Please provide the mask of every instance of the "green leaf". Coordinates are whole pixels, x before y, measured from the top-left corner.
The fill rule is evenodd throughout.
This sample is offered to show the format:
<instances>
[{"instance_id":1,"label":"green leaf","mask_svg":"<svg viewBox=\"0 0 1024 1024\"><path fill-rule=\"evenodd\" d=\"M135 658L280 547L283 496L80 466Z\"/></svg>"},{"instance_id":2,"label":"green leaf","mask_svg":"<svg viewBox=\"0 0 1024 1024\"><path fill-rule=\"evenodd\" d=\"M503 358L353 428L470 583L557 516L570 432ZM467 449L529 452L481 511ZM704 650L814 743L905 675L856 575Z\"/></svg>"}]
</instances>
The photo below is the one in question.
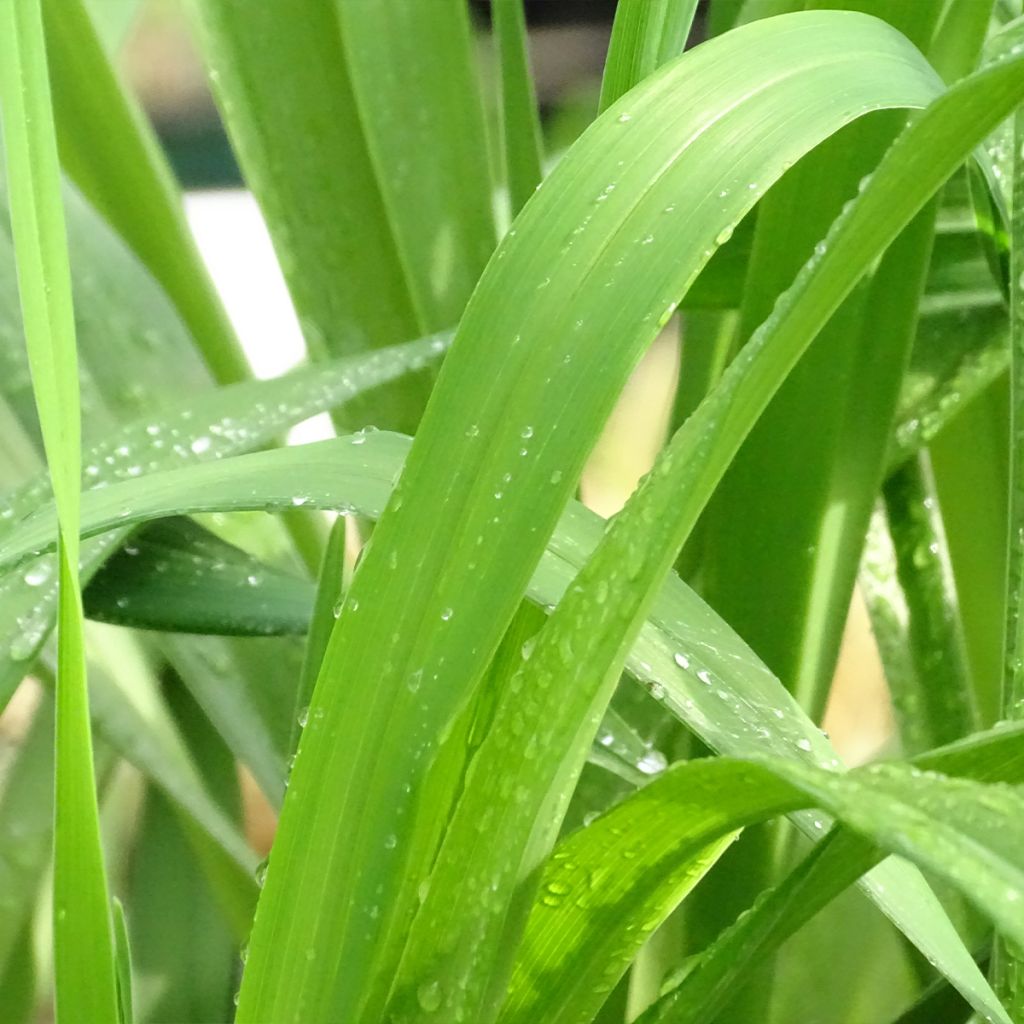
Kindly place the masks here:
<instances>
[{"instance_id":1,"label":"green leaf","mask_svg":"<svg viewBox=\"0 0 1024 1024\"><path fill-rule=\"evenodd\" d=\"M315 414L336 407L407 372L424 368L446 351L447 337L439 336L321 366L303 369L275 380L242 383L220 391L210 392L120 426L86 453L84 475L87 485L94 487L171 466L211 460L270 443L282 430ZM0 650L0 703L5 703L52 626L55 598L53 563L43 562L24 577L8 577L0 583L0 622L8 623ZM41 477L15 492L0 510L0 534L47 499L50 487ZM81 570L86 580L120 545L124 538L120 533L84 546ZM293 506L301 505L301 492L295 492Z\"/></svg>"},{"instance_id":2,"label":"green leaf","mask_svg":"<svg viewBox=\"0 0 1024 1024\"><path fill-rule=\"evenodd\" d=\"M63 166L74 183L135 251L170 296L217 382L228 383L250 377L248 364L208 274L184 216L177 184L156 138L144 116L118 80L82 0L43 0L47 43L53 75L53 109Z\"/></svg>"},{"instance_id":3,"label":"green leaf","mask_svg":"<svg viewBox=\"0 0 1024 1024\"><path fill-rule=\"evenodd\" d=\"M249 922L256 894L252 873L257 860L236 827L212 799L183 740L157 690L155 682L134 639L129 634L106 631L102 643L91 643L90 660L92 671L92 707L95 731L119 754L136 767L165 795L186 824L205 857L218 860L217 873L224 880L223 897L230 908L245 908L238 916Z\"/></svg>"},{"instance_id":4,"label":"green leaf","mask_svg":"<svg viewBox=\"0 0 1024 1024\"><path fill-rule=\"evenodd\" d=\"M1010 382L1010 482L1009 492L1006 615L1002 688L1002 713L1011 720L1024 720L1024 422L1024 246L1024 153L1024 117L1018 109L1013 122L1012 147L1013 184L1010 211L1010 343L1011 359ZM1024 946L1000 933L994 946L992 972L997 990L1015 1019L1024 1014Z\"/></svg>"},{"instance_id":5,"label":"green leaf","mask_svg":"<svg viewBox=\"0 0 1024 1024\"><path fill-rule=\"evenodd\" d=\"M501 119L506 177L513 217L517 214L541 182L542 145L540 125L533 82L530 72L527 29L522 0L497 0L491 6L493 29L500 66Z\"/></svg>"},{"instance_id":6,"label":"green leaf","mask_svg":"<svg viewBox=\"0 0 1024 1024\"><path fill-rule=\"evenodd\" d=\"M383 69L400 67L391 35L370 43L374 65L358 84L341 30L341 17L364 18L379 32L382 4L337 4L332 0L274 0L254 6L245 0L198 4L202 34L212 86L247 181L260 203L313 358L356 353L421 335L423 319L411 277L436 262L407 266L383 177L382 154L375 151L357 85L371 90ZM413 427L427 392L426 378L421 375L372 406L378 425ZM454 52L463 43L451 37L436 54L418 33L401 42L419 69ZM391 77L383 104L404 87L409 104L417 101L408 85ZM427 12L405 3L400 15L392 3L384 13L423 19ZM428 33L430 39L450 24L446 13ZM450 238L450 269L460 256L454 236ZM439 226L422 212L424 236ZM365 407L349 416L349 422L364 423ZM463 80L455 73L449 85L456 89ZM408 176L410 148L402 153ZM472 97L452 98L452 103L466 104ZM454 191L472 193L463 182Z\"/></svg>"},{"instance_id":7,"label":"green leaf","mask_svg":"<svg viewBox=\"0 0 1024 1024\"><path fill-rule=\"evenodd\" d=\"M617 6L601 90L600 111L604 110L665 63L682 54L697 8L697 0L623 0Z\"/></svg>"},{"instance_id":8,"label":"green leaf","mask_svg":"<svg viewBox=\"0 0 1024 1024\"><path fill-rule=\"evenodd\" d=\"M108 1024L117 1013L113 944L95 790L78 571L79 550L78 527L80 457L80 415L71 285L41 9L37 0L8 4L0 32L0 100L2 104L12 223L27 347L42 434L60 522L56 750L54 905L56 1011L58 1020Z\"/></svg>"},{"instance_id":9,"label":"green leaf","mask_svg":"<svg viewBox=\"0 0 1024 1024\"><path fill-rule=\"evenodd\" d=\"M132 965L131 952L123 904L115 897L112 904L117 977L117 987L119 1018L121 1024L134 1024L135 1017L132 984Z\"/></svg>"},{"instance_id":10,"label":"green leaf","mask_svg":"<svg viewBox=\"0 0 1024 1024\"><path fill-rule=\"evenodd\" d=\"M640 85L585 133L531 200L493 258L467 310L395 494L358 569L325 658L298 754L257 916L240 998L239 1021L304 1015L306 1020L377 1017L404 940L406 923L433 855L434 818L415 827L416 786L454 715L466 703L518 603L530 572L581 469L584 458L629 371L727 229L735 225L786 165L845 122L881 105L926 103L937 88L933 75L904 40L882 24L852 13L805 14L759 24L697 48ZM315 812L321 787L337 801L330 821ZM745 73L737 76L734 55L742 52ZM431 888L431 905L445 897ZM736 132L747 142L737 154ZM469 965L453 957L452 971Z\"/></svg>"},{"instance_id":11,"label":"green leaf","mask_svg":"<svg viewBox=\"0 0 1024 1024\"><path fill-rule=\"evenodd\" d=\"M132 861L131 890L133 952L139 973L138 1004L150 1007L145 1019L196 1024L229 1019L238 946L218 911L217 898L204 874L205 866L174 808L157 790L146 791L139 836ZM241 809L236 765L231 754L183 689L169 688L168 697L178 723L222 813L237 821ZM248 921L238 940L243 942L248 933Z\"/></svg>"},{"instance_id":12,"label":"green leaf","mask_svg":"<svg viewBox=\"0 0 1024 1024\"><path fill-rule=\"evenodd\" d=\"M309 626L313 589L309 581L271 567L185 518L156 523L135 537L97 572L84 593L85 612L89 618L135 628L242 636L304 634Z\"/></svg>"},{"instance_id":13,"label":"green leaf","mask_svg":"<svg viewBox=\"0 0 1024 1024\"><path fill-rule=\"evenodd\" d=\"M4 1008L6 1020L11 1024L28 1024L32 1021L35 1008L37 973L32 940L33 931L30 924L26 924L21 934L13 957L6 961L4 968L0 973L0 1003Z\"/></svg>"},{"instance_id":14,"label":"green leaf","mask_svg":"<svg viewBox=\"0 0 1024 1024\"><path fill-rule=\"evenodd\" d=\"M356 4L325 0L335 11L357 111L422 331L440 330L456 323L496 243L483 107L466 0L375 0Z\"/></svg>"},{"instance_id":15,"label":"green leaf","mask_svg":"<svg viewBox=\"0 0 1024 1024\"><path fill-rule=\"evenodd\" d=\"M997 802L1021 800L1019 792L929 776L908 765L878 765L839 775L787 761L739 762L718 758L680 764L588 826L561 842L544 868L540 888L523 941L501 1024L586 1024L643 944L723 851L737 829L798 806L818 806L842 819L849 814L858 832L881 847L900 852L953 877L976 898L986 886L980 876L988 872L988 852L967 869L968 854L942 846L951 834L968 848L984 834L983 846L1004 851L1001 872L988 877L989 913L1017 917L1009 903L1024 865L1012 845L998 840ZM711 1021L718 1007L697 1001L697 966L667 1006L663 1020ZM1016 730L989 740L1003 751L1013 749L1019 782L1024 732ZM987 824L958 832L955 823L972 820L969 800L986 801ZM866 851L862 871L884 855L858 839L855 846ZM743 943L729 948L749 968L751 960ZM929 824L938 815L950 830L941 837ZM820 863L825 842L809 858Z\"/></svg>"},{"instance_id":16,"label":"green leaf","mask_svg":"<svg viewBox=\"0 0 1024 1024\"><path fill-rule=\"evenodd\" d=\"M951 567L927 458L923 455L893 473L883 486L884 509L875 510L860 576L875 635L881 653L904 752L911 755L967 735L976 727L977 721Z\"/></svg>"},{"instance_id":17,"label":"green leaf","mask_svg":"<svg viewBox=\"0 0 1024 1024\"><path fill-rule=\"evenodd\" d=\"M307 622L308 635L304 652L302 668L296 692L293 722L290 729L289 756L295 753L302 727L300 723L308 708L335 618L335 610L339 608L349 583L345 555L345 551L349 528L347 521L340 515L334 522L321 566L315 596Z\"/></svg>"},{"instance_id":18,"label":"green leaf","mask_svg":"<svg viewBox=\"0 0 1024 1024\"><path fill-rule=\"evenodd\" d=\"M709 600L792 689L813 719L820 720L839 648L871 509L879 486L902 377L908 359L930 255L933 213L926 210L882 258L875 272L836 310L772 399L726 473L705 518L706 593ZM856 196L860 180L872 170L901 127L903 117L892 115L855 124L800 162L760 206L750 265L745 279L739 341L744 341L769 313L800 267L813 255L842 206ZM898 6L884 1L856 5L885 17L921 47L928 42L943 5L933 0ZM764 492L766 470L774 485ZM756 506L757 516L741 513Z\"/></svg>"},{"instance_id":19,"label":"green leaf","mask_svg":"<svg viewBox=\"0 0 1024 1024\"><path fill-rule=\"evenodd\" d=\"M15 758L7 769L3 793L0 799L0 890L2 902L0 917L0 963L5 969L17 950L22 930L26 927L52 852L53 807L53 703L44 695L20 744Z\"/></svg>"},{"instance_id":20,"label":"green leaf","mask_svg":"<svg viewBox=\"0 0 1024 1024\"><path fill-rule=\"evenodd\" d=\"M830 834L776 888L766 891L759 900L713 943L686 977L642 1017L643 1024L695 1024L714 1015L717 1008L729 1001L746 976L748 965L773 949L801 927L842 890L882 857L870 842L841 829ZM930 771L940 771L985 782L1019 782L1024 771L1024 749L1019 728L1007 728L977 735L917 758L916 764Z\"/></svg>"}]
</instances>

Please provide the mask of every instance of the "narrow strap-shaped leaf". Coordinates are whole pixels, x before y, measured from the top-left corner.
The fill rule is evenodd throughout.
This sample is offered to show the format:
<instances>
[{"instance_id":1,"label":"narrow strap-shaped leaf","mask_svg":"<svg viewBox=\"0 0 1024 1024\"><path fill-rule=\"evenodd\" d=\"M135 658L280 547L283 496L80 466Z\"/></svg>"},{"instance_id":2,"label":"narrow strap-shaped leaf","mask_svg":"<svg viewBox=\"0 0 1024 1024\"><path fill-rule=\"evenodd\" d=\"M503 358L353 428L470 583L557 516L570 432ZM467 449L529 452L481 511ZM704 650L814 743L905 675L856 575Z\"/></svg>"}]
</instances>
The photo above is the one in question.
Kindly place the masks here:
<instances>
[{"instance_id":1,"label":"narrow strap-shaped leaf","mask_svg":"<svg viewBox=\"0 0 1024 1024\"><path fill-rule=\"evenodd\" d=\"M345 552L348 521L340 515L333 525L323 558L308 626L308 634L304 651L302 669L297 687L289 753L294 754L329 638L336 616L336 610L340 608L348 582L345 569Z\"/></svg>"},{"instance_id":2,"label":"narrow strap-shaped leaf","mask_svg":"<svg viewBox=\"0 0 1024 1024\"><path fill-rule=\"evenodd\" d=\"M119 1017L121 1024L134 1024L135 1019L132 980L132 964L131 951L123 904L115 897L112 904L117 976L117 986Z\"/></svg>"},{"instance_id":3,"label":"narrow strap-shaped leaf","mask_svg":"<svg viewBox=\"0 0 1024 1024\"><path fill-rule=\"evenodd\" d=\"M286 428L317 413L336 408L405 373L425 369L445 352L449 338L444 335L301 370L274 380L249 382L189 399L163 411L122 425L85 453L84 480L93 487L161 468L215 459L268 444ZM7 577L0 584L0 705L6 702L51 629L56 605L55 566L52 561L41 565L27 578ZM45 477L38 477L14 493L0 510L0 534L47 499L51 490ZM86 580L119 547L121 538L111 536L86 545L81 559ZM295 493L295 507L301 506L302 493Z\"/></svg>"},{"instance_id":4,"label":"narrow strap-shaped leaf","mask_svg":"<svg viewBox=\"0 0 1024 1024\"><path fill-rule=\"evenodd\" d=\"M702 954L695 968L640 1019L642 1024L697 1024L714 1016L718 1008L727 1003L743 981L749 965L780 944L824 907L829 901L881 858L881 853L870 842L844 829L832 831L777 887L767 891ZM914 761L919 767L985 782L1019 783L1024 774L1024 745L1019 727L979 734L957 744L927 753Z\"/></svg>"},{"instance_id":5,"label":"narrow strap-shaped leaf","mask_svg":"<svg viewBox=\"0 0 1024 1024\"><path fill-rule=\"evenodd\" d=\"M1015 789L927 775L908 765L878 765L841 775L789 762L744 763L718 758L676 765L654 782L560 844L544 870L539 893L521 949L522 972L513 981L512 995L501 1017L502 1024L586 1024L647 936L658 926L709 866L700 859L708 844L742 826L799 806L816 806L850 822L859 834L869 839L865 868L881 856L871 845L898 851L952 880L996 920L1013 920L1018 933L1024 926L1012 903L1023 898L1024 865L1002 818L1022 797ZM712 1019L706 1007L684 1018L691 1022ZM970 804L983 801L987 811L979 813ZM977 843L977 859L967 851ZM963 845L954 854L949 842Z\"/></svg>"},{"instance_id":6,"label":"narrow strap-shaped leaf","mask_svg":"<svg viewBox=\"0 0 1024 1024\"><path fill-rule=\"evenodd\" d=\"M878 533L866 552L861 577L887 677L905 754L914 754L969 734L977 724L951 567L928 462L924 455L898 469L883 485L884 517L877 512L871 530L888 533L889 545Z\"/></svg>"},{"instance_id":7,"label":"narrow strap-shaped leaf","mask_svg":"<svg viewBox=\"0 0 1024 1024\"><path fill-rule=\"evenodd\" d=\"M1010 497L1007 565L1008 573L1006 603L1007 615L1002 686L1002 712L1012 720L1024 720L1024 151L1024 112L1018 109L1013 122L1013 179L1010 215L1010 337L1011 359L1010 388ZM993 972L997 989L1015 1020L1024 1013L1024 945L1000 935L993 950Z\"/></svg>"},{"instance_id":8,"label":"narrow strap-shaped leaf","mask_svg":"<svg viewBox=\"0 0 1024 1024\"><path fill-rule=\"evenodd\" d=\"M54 110L62 163L73 182L128 242L164 288L179 311L215 379L222 384L250 377L248 364L205 267L184 216L176 182L149 124L117 79L82 0L42 0L52 70Z\"/></svg>"},{"instance_id":9,"label":"narrow strap-shaped leaf","mask_svg":"<svg viewBox=\"0 0 1024 1024\"><path fill-rule=\"evenodd\" d=\"M379 8L379 3L338 4L333 0L272 0L254 5L247 0L202 0L197 7L212 87L247 182L262 207L312 357L347 355L417 336L424 332L406 266L394 233L379 172L364 129L340 29L340 8ZM413 429L426 394L426 380L419 377L374 406L377 425ZM394 53L386 53L376 70L393 69ZM407 45L420 46L422 38L407 40ZM354 421L365 424L365 413Z\"/></svg>"},{"instance_id":10,"label":"narrow strap-shaped leaf","mask_svg":"<svg viewBox=\"0 0 1024 1024\"><path fill-rule=\"evenodd\" d=\"M0 30L0 87L12 222L26 338L40 423L60 522L56 752L54 903L56 1010L61 1023L108 1024L117 1014L113 943L95 789L78 575L79 544L78 533L80 454L80 430L76 348L70 278L40 0L16 0L5 5Z\"/></svg>"},{"instance_id":11,"label":"narrow strap-shaped leaf","mask_svg":"<svg viewBox=\"0 0 1024 1024\"><path fill-rule=\"evenodd\" d=\"M467 785L435 865L431 888L412 934L406 986L414 991L415 979L445 972L443 987L451 1006L459 1006L479 965L485 929L493 929L499 949L514 941L517 926L510 902L462 900L451 882L455 866L470 841L479 860L482 841L470 838L470 829L487 836L501 884L508 886L517 874L528 886L536 864L549 849L589 737L582 723L594 721L608 701L612 682L665 572L745 435L809 342L881 252L908 223L990 127L1019 101L1024 84L1024 64L1008 61L985 70L934 101L890 149L866 188L836 223L822 247L731 366L718 386L684 425L625 508L610 525L596 551L542 631L518 684L514 679L495 716L495 727L477 754L474 767L492 783L499 771L512 789L532 795L505 805L484 801L484 788ZM975 1005L999 1019L1002 1012L952 928L919 880L910 875L895 892L866 880L875 900L920 945L942 950L943 969L954 974ZM530 732L535 756L523 759L505 718L514 714ZM512 849L523 859L516 873L509 866ZM434 884L443 870L447 885ZM922 929L926 914L934 920Z\"/></svg>"},{"instance_id":12,"label":"narrow strap-shaped leaf","mask_svg":"<svg viewBox=\"0 0 1024 1024\"><path fill-rule=\"evenodd\" d=\"M467 0L366 0L358 3L325 1L335 7L355 104L409 288L423 331L439 330L457 321L495 245L486 131Z\"/></svg>"},{"instance_id":13,"label":"narrow strap-shaped leaf","mask_svg":"<svg viewBox=\"0 0 1024 1024\"><path fill-rule=\"evenodd\" d=\"M3 901L0 917L0 965L6 965L13 954L21 930L28 920L52 850L53 807L53 702L44 694L8 770L0 803L0 890Z\"/></svg>"},{"instance_id":14,"label":"narrow strap-shaped leaf","mask_svg":"<svg viewBox=\"0 0 1024 1024\"><path fill-rule=\"evenodd\" d=\"M513 216L517 215L540 183L542 175L541 133L535 93L529 62L527 29L522 0L496 0L491 7L492 20L500 67L501 109L505 169Z\"/></svg>"},{"instance_id":15,"label":"narrow strap-shaped leaf","mask_svg":"<svg viewBox=\"0 0 1024 1024\"><path fill-rule=\"evenodd\" d=\"M311 1020L379 1015L379 980L391 977L423 874L433 855L426 818L420 835L413 824L419 791L412 785L491 657L595 436L633 364L704 263L724 229L736 223L793 158L870 107L926 103L936 90L935 78L905 41L882 23L853 14L831 12L767 21L697 48L642 83L585 133L525 208L474 293L395 494L358 571L327 651L293 773L257 916L238 1007L241 1022L303 1013ZM332 821L316 813L322 786L338 800ZM446 530L423 544L424 530L441 521ZM741 47L747 75L734 74ZM736 131L743 132L747 145L736 151ZM486 572L475 553L487 551Z\"/></svg>"},{"instance_id":16,"label":"narrow strap-shaped leaf","mask_svg":"<svg viewBox=\"0 0 1024 1024\"><path fill-rule=\"evenodd\" d=\"M304 633L308 626L313 586L309 581L276 569L219 538L188 519L156 523L109 560L92 579L84 593L85 614L91 619L147 629L249 636ZM272 589L273 603L268 603L267 596Z\"/></svg>"},{"instance_id":17,"label":"narrow strap-shaped leaf","mask_svg":"<svg viewBox=\"0 0 1024 1024\"><path fill-rule=\"evenodd\" d=\"M682 53L697 9L697 0L620 0L617 6L608 56L605 65L600 100L600 111L604 110L663 64Z\"/></svg>"}]
</instances>

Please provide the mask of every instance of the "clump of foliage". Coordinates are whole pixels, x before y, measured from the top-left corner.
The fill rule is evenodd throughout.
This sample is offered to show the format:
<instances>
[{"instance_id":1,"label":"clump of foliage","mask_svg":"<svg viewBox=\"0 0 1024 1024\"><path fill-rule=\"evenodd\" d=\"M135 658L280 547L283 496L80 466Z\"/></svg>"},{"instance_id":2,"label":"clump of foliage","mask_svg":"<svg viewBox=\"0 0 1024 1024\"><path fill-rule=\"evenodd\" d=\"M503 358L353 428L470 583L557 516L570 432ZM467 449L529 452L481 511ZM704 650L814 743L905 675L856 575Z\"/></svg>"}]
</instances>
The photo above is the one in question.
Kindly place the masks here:
<instances>
[{"instance_id":1,"label":"clump of foliage","mask_svg":"<svg viewBox=\"0 0 1024 1024\"><path fill-rule=\"evenodd\" d=\"M169 1021L533 1024L1024 1020L1024 619L1024 216L1024 26L1015 0L852 0L841 12L807 0L712 0L703 41L686 52L697 0L620 0L594 123L563 153L543 153L520 0L492 2L496 97L483 88L466 0L196 0L195 22L226 128L270 230L307 342L310 365L276 380L254 381L188 233L172 179L149 128L118 81L84 0L9 0L0 7L0 90L10 231L0 239L4 504L0 510L0 699L6 704L27 674L42 684L31 722L7 758L0 801L0 1017L27 1022L52 1000L60 1024ZM675 316L685 333L672 437L622 510L607 523L574 499L587 457L639 357ZM886 759L846 771L820 727L848 607L859 578L883 658L899 734ZM281 814L269 858L261 864L244 834L237 763ZM333 439L280 447L290 426L330 410Z\"/></svg>"}]
</instances>

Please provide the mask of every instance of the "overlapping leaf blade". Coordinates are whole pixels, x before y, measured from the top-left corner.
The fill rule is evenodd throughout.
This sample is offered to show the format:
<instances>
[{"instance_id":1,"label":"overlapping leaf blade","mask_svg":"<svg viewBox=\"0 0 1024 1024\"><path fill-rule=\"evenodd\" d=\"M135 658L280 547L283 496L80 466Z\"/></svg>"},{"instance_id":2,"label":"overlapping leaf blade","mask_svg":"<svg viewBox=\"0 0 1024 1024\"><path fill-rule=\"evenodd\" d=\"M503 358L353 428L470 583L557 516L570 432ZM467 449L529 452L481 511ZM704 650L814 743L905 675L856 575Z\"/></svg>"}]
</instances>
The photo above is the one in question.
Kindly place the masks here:
<instances>
[{"instance_id":1,"label":"overlapping leaf blade","mask_svg":"<svg viewBox=\"0 0 1024 1024\"><path fill-rule=\"evenodd\" d=\"M54 907L56 1012L59 1020L101 1024L116 1018L117 1006L113 943L106 878L101 847L89 716L79 572L80 413L71 283L41 10L38 0L7 5L0 27L0 86L12 223L26 341L37 408L59 520L58 574L59 578L57 700L55 739Z\"/></svg>"},{"instance_id":2,"label":"overlapping leaf blade","mask_svg":"<svg viewBox=\"0 0 1024 1024\"><path fill-rule=\"evenodd\" d=\"M302 1013L312 1018L360 1013L366 984L376 989L364 1011L374 1016L420 882L418 864L432 857L432 824L411 825L413 761L428 764L436 741L489 657L520 595L529 568L624 377L726 228L736 223L787 161L854 116L887 103L924 103L935 92L934 78L911 48L879 22L843 14L802 16L757 26L696 50L634 91L581 139L527 208L492 262L462 322L458 358L447 361L398 491L360 567L328 653L299 752L259 911L240 1001L240 1019ZM314 792L327 785L339 800L332 822L316 815ZM765 55L744 62L763 87L755 90L720 49ZM291 851L300 838L319 866L307 876ZM460 458L439 489L434 462L451 467L456 443ZM692 178L699 163L714 178L699 189ZM746 144L736 157L733 132L742 122ZM730 148L728 169L712 156L719 146ZM544 395L572 393L573 403L548 403ZM411 694L406 681L422 670L423 685ZM475 557L477 547L488 555L486 578ZM861 86L864 92L839 92L832 82ZM836 45L835 60L823 57L830 38ZM878 74L856 73L876 59ZM821 87L808 89L801 66ZM442 520L446 534L426 539ZM363 757L386 769L367 772ZM862 31L864 47L850 45Z\"/></svg>"}]
</instances>

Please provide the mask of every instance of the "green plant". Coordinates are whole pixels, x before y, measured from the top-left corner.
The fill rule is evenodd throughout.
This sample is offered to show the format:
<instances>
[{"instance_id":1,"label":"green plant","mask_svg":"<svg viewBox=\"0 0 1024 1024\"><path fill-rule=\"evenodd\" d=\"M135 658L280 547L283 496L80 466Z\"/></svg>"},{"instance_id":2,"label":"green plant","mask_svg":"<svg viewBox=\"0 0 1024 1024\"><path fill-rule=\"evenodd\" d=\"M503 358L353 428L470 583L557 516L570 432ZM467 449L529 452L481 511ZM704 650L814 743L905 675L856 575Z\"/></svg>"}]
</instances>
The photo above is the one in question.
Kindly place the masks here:
<instances>
[{"instance_id":1,"label":"green plant","mask_svg":"<svg viewBox=\"0 0 1024 1024\"><path fill-rule=\"evenodd\" d=\"M680 56L697 11L695 0L620 0L595 120L547 173L519 0L492 0L496 99L483 89L466 0L195 0L195 21L227 130L271 232L305 334L311 365L273 381L254 381L197 256L159 147L113 71L86 0L4 0L0 25L0 89L10 233L0 238L5 501L0 511L0 700L31 674L43 693L6 766L0 805L0 997L5 1021L30 1020L52 993L59 1021L610 1023L1024 1021L1024 745L1021 656L1024 291L1024 21L1014 0L860 0L842 11L802 0L712 0L708 40ZM685 332L672 437L621 511L607 523L573 497L601 429L641 355L677 314ZM891 758L846 771L820 728L857 579L871 614L897 722ZM281 815L268 862L259 863L243 832L238 762ZM338 436L311 445L279 446L289 426L330 410ZM35 971L35 940L53 935L54 979ZM53 922L34 913L53 851ZM132 781L142 779L144 809L133 819ZM317 509L338 513L328 537Z\"/></svg>"}]
</instances>

